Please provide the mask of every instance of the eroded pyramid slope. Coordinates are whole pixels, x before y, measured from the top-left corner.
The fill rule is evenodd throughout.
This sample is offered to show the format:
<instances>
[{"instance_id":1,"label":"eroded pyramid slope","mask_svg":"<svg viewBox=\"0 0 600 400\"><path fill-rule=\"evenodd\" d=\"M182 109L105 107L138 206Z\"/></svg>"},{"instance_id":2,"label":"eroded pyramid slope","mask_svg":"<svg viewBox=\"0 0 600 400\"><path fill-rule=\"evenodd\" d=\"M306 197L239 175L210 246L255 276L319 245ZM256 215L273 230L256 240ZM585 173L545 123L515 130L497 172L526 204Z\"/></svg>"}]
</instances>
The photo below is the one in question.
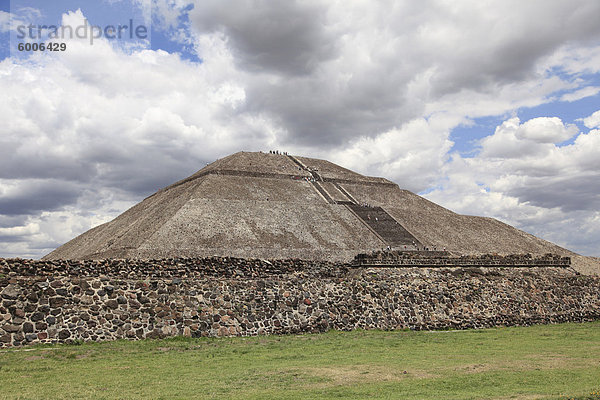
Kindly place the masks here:
<instances>
[{"instance_id":1,"label":"eroded pyramid slope","mask_svg":"<svg viewBox=\"0 0 600 400\"><path fill-rule=\"evenodd\" d=\"M575 256L572 252L491 218L460 215L433 203L382 178L364 176L324 160L278 154L240 152L214 162L191 176L160 190L111 221L88 231L48 254L44 259L154 258L222 255L240 257L322 259L341 261L349 260L357 253L387 247L434 247L462 254L501 253L554 253ZM361 208L367 202L371 207Z\"/></svg>"}]
</instances>

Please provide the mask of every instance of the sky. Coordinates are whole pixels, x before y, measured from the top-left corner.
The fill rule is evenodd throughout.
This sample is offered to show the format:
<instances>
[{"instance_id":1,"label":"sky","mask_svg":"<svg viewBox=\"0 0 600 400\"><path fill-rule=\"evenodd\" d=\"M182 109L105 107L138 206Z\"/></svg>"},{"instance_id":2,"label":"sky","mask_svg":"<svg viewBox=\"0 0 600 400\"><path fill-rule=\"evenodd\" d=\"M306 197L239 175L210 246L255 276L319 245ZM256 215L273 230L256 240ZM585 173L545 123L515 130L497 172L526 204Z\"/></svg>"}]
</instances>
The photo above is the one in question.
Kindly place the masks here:
<instances>
[{"instance_id":1,"label":"sky","mask_svg":"<svg viewBox=\"0 0 600 400\"><path fill-rule=\"evenodd\" d=\"M108 221L164 186L190 175L219 158L238 151L279 150L310 157L323 158L366 175L381 176L458 213L493 217L584 255L600 256L600 4L597 0L451 0L396 1L322 0L291 1L241 0L106 0L88 1L0 0L0 257L38 258L87 230ZM103 34L95 38L64 35L51 37L52 27L97 26ZM148 34L111 39L111 28L131 22L132 27L144 26ZM19 51L18 46L44 42L65 43L65 51ZM42 39L18 34L30 25L41 28Z\"/></svg>"}]
</instances>

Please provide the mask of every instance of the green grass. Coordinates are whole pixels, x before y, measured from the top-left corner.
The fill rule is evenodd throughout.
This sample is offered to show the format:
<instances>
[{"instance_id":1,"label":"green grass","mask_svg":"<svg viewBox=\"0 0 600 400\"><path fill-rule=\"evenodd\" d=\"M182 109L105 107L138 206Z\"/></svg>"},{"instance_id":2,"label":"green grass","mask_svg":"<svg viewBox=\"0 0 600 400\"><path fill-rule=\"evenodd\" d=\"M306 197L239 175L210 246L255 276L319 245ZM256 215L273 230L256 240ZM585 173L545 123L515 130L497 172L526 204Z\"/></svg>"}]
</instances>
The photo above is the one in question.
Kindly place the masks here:
<instances>
[{"instance_id":1,"label":"green grass","mask_svg":"<svg viewBox=\"0 0 600 400\"><path fill-rule=\"evenodd\" d=\"M463 331L407 332L355 331L296 336L279 336L244 338L196 339L179 338L133 342L123 341L77 345L39 346L23 350L0 351L0 398L79 398L170 399L174 398L291 399L301 398L462 399L501 398L599 399L600 379L600 322L581 324L569 324Z\"/></svg>"}]
</instances>

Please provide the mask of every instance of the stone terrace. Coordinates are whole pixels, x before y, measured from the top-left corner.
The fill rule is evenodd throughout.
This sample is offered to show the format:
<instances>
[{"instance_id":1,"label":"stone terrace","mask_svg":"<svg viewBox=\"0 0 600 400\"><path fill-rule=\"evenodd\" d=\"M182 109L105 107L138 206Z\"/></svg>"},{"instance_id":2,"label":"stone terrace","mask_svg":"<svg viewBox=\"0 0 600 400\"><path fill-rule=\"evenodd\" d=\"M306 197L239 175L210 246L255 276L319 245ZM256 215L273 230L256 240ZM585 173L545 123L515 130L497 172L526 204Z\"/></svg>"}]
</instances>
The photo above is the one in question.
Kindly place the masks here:
<instances>
[{"instance_id":1,"label":"stone terrace","mask_svg":"<svg viewBox=\"0 0 600 400\"><path fill-rule=\"evenodd\" d=\"M459 329L590 320L600 319L600 278L580 275L561 268L352 268L342 265L294 260L275 261L211 258L202 259L64 261L0 260L0 347L20 346L39 343L156 338L172 336L238 336L319 332L329 329Z\"/></svg>"}]
</instances>

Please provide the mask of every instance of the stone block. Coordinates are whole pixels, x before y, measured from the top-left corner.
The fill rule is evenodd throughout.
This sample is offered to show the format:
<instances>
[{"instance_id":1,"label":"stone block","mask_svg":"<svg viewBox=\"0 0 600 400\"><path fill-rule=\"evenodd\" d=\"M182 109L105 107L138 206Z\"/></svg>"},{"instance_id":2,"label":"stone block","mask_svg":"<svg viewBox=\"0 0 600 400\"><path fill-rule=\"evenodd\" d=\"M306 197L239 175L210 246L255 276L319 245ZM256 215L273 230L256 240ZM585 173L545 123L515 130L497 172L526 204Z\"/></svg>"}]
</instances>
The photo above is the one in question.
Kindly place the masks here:
<instances>
[{"instance_id":1,"label":"stone block","mask_svg":"<svg viewBox=\"0 0 600 400\"><path fill-rule=\"evenodd\" d=\"M20 332L21 330L21 326L14 324L5 324L4 326L3 324L3 329L8 333L13 333Z\"/></svg>"},{"instance_id":2,"label":"stone block","mask_svg":"<svg viewBox=\"0 0 600 400\"><path fill-rule=\"evenodd\" d=\"M57 296L59 297L53 297L49 299L49 304L51 308L58 308L62 307L66 304L67 300L63 297Z\"/></svg>"},{"instance_id":3,"label":"stone block","mask_svg":"<svg viewBox=\"0 0 600 400\"><path fill-rule=\"evenodd\" d=\"M58 338L62 340L64 340L70 338L71 334L70 330L64 329L58 332Z\"/></svg>"},{"instance_id":4,"label":"stone block","mask_svg":"<svg viewBox=\"0 0 600 400\"><path fill-rule=\"evenodd\" d=\"M18 285L11 284L7 286L0 292L0 296L4 299L11 300L16 300L19 296L21 293L21 289Z\"/></svg>"},{"instance_id":5,"label":"stone block","mask_svg":"<svg viewBox=\"0 0 600 400\"><path fill-rule=\"evenodd\" d=\"M111 299L109 300L108 300L104 303L107 308L110 309L117 309L119 304L117 300Z\"/></svg>"},{"instance_id":6,"label":"stone block","mask_svg":"<svg viewBox=\"0 0 600 400\"><path fill-rule=\"evenodd\" d=\"M37 340L38 338L37 334L31 333L29 333L25 335L25 340L28 342L32 342Z\"/></svg>"},{"instance_id":7,"label":"stone block","mask_svg":"<svg viewBox=\"0 0 600 400\"><path fill-rule=\"evenodd\" d=\"M48 325L47 323L43 322L36 322L35 327L36 330L38 331L47 329Z\"/></svg>"},{"instance_id":8,"label":"stone block","mask_svg":"<svg viewBox=\"0 0 600 400\"><path fill-rule=\"evenodd\" d=\"M22 329L24 333L32 333L34 330L34 326L33 324L29 322L25 322L22 326Z\"/></svg>"}]
</instances>

